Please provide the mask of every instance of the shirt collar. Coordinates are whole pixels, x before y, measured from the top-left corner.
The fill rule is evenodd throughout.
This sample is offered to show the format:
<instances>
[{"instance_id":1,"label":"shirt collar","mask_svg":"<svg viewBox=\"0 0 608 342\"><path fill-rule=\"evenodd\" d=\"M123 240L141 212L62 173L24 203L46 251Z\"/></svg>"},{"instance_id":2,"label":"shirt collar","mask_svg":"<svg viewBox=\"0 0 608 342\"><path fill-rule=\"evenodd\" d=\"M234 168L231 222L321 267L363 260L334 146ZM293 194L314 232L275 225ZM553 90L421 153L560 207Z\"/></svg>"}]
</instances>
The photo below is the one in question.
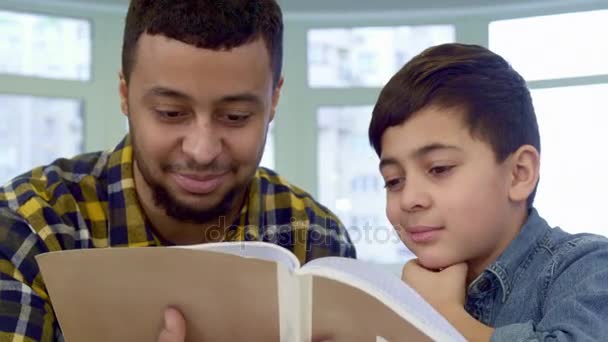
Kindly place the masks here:
<instances>
[{"instance_id":1,"label":"shirt collar","mask_svg":"<svg viewBox=\"0 0 608 342\"><path fill-rule=\"evenodd\" d=\"M243 201L239 215L229 228L225 240L230 241L260 241L260 225L264 223L264 207L263 195L261 187L260 169L258 168L251 182L248 187L247 192Z\"/></svg>"},{"instance_id":2,"label":"shirt collar","mask_svg":"<svg viewBox=\"0 0 608 342\"><path fill-rule=\"evenodd\" d=\"M472 282L469 288L478 287L486 283L488 277L495 277L502 291L502 302L505 302L513 287L514 276L517 270L523 263L528 256L531 249L539 243L546 235L551 228L544 219L540 217L536 209L530 208L527 218L519 233L503 252L476 280Z\"/></svg>"},{"instance_id":3,"label":"shirt collar","mask_svg":"<svg viewBox=\"0 0 608 342\"><path fill-rule=\"evenodd\" d=\"M109 154L107 164L108 195L109 217L108 215L109 243L110 247L119 247L156 246L162 244L161 240L155 235L141 208L135 188L135 183L133 175L133 153L130 136L128 134Z\"/></svg>"}]
</instances>

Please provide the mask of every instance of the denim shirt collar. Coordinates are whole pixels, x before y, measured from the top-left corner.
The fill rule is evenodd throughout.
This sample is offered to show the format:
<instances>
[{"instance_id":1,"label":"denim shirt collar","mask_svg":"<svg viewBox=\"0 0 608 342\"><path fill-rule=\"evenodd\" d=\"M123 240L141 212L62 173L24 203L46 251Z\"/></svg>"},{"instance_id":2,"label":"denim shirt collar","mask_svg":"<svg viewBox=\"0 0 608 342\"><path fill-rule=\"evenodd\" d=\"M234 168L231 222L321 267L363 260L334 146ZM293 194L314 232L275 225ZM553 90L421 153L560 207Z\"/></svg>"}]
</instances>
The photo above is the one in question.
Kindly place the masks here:
<instances>
[{"instance_id":1,"label":"denim shirt collar","mask_svg":"<svg viewBox=\"0 0 608 342\"><path fill-rule=\"evenodd\" d=\"M493 263L489 265L483 273L470 284L468 293L473 294L493 290L498 285L502 291L502 302L504 303L512 290L514 276L518 269L526 259L531 249L539 243L546 235L550 229L550 227L545 220L540 217L536 209L530 208L527 219L519 233L503 252ZM487 278L495 277L498 284L489 288L488 285L495 282Z\"/></svg>"}]
</instances>

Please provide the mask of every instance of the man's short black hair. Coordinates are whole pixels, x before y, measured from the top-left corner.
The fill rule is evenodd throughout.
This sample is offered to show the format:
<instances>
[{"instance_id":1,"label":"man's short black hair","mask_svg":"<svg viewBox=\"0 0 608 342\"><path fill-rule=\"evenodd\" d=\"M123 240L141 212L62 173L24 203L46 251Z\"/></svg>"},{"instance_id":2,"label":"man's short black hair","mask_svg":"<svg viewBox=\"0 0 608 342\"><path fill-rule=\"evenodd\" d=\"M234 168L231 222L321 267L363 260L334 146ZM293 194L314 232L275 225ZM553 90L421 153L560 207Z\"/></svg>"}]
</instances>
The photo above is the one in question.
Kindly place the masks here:
<instances>
[{"instance_id":1,"label":"man's short black hair","mask_svg":"<svg viewBox=\"0 0 608 342\"><path fill-rule=\"evenodd\" d=\"M126 19L123 41L122 56L122 70L127 84L135 62L135 52L139 38L144 33L155 35L159 34L197 47L218 50L225 50L243 45L261 37L265 43L269 53L274 85L276 85L281 76L283 47L283 25L281 9L275 0L131 0Z\"/></svg>"}]
</instances>

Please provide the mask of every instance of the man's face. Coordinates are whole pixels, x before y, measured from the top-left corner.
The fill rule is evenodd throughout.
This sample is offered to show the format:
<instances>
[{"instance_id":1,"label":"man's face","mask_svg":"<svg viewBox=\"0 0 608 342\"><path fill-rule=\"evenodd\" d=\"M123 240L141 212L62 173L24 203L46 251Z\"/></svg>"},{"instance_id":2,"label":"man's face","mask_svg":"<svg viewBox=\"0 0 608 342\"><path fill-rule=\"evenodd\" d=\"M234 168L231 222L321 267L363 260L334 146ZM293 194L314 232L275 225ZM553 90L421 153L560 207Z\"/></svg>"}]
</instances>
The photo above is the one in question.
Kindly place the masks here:
<instances>
[{"instance_id":1,"label":"man's face","mask_svg":"<svg viewBox=\"0 0 608 342\"><path fill-rule=\"evenodd\" d=\"M144 180L143 184L136 184L140 193L140 186L148 187L153 196L156 207L164 208L168 215L182 221L203 223L228 213L238 195L245 191L255 172L263 153L268 126L273 118L278 100L281 82L274 88L269 56L262 39L225 51L217 51L199 48L161 35L144 34L139 38L128 86L121 77L122 110L128 117L134 153L134 174Z\"/></svg>"},{"instance_id":2,"label":"man's face","mask_svg":"<svg viewBox=\"0 0 608 342\"><path fill-rule=\"evenodd\" d=\"M509 185L511 180L508 160L499 164L489 144L473 137L464 123L464 114L459 110L430 106L422 109L401 125L388 128L382 137L381 172L387 186L387 215L392 225L396 227L403 242L418 258L421 264L430 269L438 269L462 262L468 262L471 267L484 267L510 242L515 225L513 211L509 198Z\"/></svg>"}]
</instances>

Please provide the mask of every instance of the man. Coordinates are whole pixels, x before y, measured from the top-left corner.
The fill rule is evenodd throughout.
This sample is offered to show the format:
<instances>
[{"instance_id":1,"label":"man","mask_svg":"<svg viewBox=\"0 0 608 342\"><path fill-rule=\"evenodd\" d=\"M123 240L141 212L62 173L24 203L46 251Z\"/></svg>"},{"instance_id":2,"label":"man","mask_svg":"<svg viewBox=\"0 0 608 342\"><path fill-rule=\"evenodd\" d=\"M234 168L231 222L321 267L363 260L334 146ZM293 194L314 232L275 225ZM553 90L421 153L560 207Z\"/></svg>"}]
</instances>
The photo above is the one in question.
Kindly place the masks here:
<instances>
[{"instance_id":1,"label":"man","mask_svg":"<svg viewBox=\"0 0 608 342\"><path fill-rule=\"evenodd\" d=\"M0 190L0 341L63 339L35 259L39 253L69 249L197 244L216 241L261 240L275 243L291 250L303 262L319 257L333 255L355 257L354 248L343 226L333 214L312 199L310 195L287 182L272 171L257 167L263 152L268 126L275 114L282 84L282 13L275 1L151 0L132 0L126 19L119 87L122 111L129 120L130 133L113 151L93 153L69 159L61 159L17 177ZM159 340L168 341L185 336L184 320L176 309L168 309L165 315L165 329L159 333Z\"/></svg>"}]
</instances>

